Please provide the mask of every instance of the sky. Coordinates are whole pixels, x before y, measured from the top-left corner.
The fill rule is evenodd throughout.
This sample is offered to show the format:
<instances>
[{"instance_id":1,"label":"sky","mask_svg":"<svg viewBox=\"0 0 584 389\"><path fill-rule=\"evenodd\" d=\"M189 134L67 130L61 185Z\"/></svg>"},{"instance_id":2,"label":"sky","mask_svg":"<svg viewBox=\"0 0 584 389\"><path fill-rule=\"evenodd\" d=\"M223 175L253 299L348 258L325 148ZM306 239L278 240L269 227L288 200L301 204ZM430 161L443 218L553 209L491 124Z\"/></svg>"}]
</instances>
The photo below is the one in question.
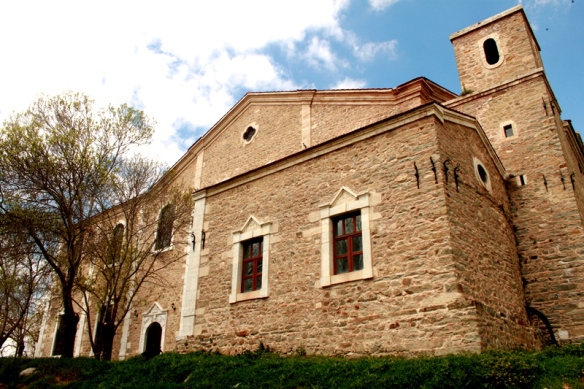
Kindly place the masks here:
<instances>
[{"instance_id":1,"label":"sky","mask_svg":"<svg viewBox=\"0 0 584 389\"><path fill-rule=\"evenodd\" d=\"M174 1L94 0L0 0L0 123L8 119L12 113L23 111L42 94L51 96L70 91L85 93L100 106L128 104L142 110L157 123L147 154L171 165L249 91L275 91L305 89L392 88L422 75L456 93L461 92L450 34L522 3L539 43L546 73L562 109L562 118L571 120L576 130L584 131L584 0L207 0Z\"/></svg>"}]
</instances>

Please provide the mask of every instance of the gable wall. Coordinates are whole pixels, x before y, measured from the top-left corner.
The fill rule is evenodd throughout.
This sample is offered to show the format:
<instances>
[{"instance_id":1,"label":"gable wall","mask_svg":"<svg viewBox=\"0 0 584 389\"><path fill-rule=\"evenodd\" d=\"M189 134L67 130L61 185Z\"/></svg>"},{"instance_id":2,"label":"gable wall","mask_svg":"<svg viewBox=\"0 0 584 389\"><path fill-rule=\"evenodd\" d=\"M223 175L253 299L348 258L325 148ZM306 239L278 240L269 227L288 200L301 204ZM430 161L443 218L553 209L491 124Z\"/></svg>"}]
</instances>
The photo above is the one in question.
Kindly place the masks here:
<instances>
[{"instance_id":1,"label":"gable wall","mask_svg":"<svg viewBox=\"0 0 584 389\"><path fill-rule=\"evenodd\" d=\"M205 187L251 170L299 151L302 149L301 134L301 105L297 104L289 105L252 105L231 123L205 148L201 187ZM253 125L257 132L251 143L245 145L242 136L249 125Z\"/></svg>"}]
</instances>

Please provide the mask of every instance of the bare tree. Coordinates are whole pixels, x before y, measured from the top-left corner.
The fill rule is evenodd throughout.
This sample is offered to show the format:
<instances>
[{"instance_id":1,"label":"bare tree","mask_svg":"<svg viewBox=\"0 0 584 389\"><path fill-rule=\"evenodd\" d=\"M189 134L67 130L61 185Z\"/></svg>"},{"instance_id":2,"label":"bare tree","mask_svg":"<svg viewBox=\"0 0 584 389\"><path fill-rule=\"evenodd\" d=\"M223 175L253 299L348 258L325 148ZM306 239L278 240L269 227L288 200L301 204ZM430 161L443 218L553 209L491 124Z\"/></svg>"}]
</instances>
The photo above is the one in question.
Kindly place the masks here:
<instances>
[{"instance_id":1,"label":"bare tree","mask_svg":"<svg viewBox=\"0 0 584 389\"><path fill-rule=\"evenodd\" d=\"M40 324L38 320L40 309L38 303L46 291L47 285L48 267L35 251L34 246L27 235L17 231L9 231L5 226L0 228L0 348L4 345L8 339L12 339L15 349L15 356L22 356L24 351L26 339L31 343L35 342Z\"/></svg>"},{"instance_id":2,"label":"bare tree","mask_svg":"<svg viewBox=\"0 0 584 389\"><path fill-rule=\"evenodd\" d=\"M43 259L50 267L59 283L62 302L62 312L56 345L59 354L65 357L72 357L77 326L79 318L74 306L74 290L79 273L83 266L86 241L91 230L94 217L113 205L114 191L111 182L123 159L134 147L148 142L152 134L152 125L143 112L124 105L95 111L92 101L85 95L70 93L50 98L42 97L24 113L14 115L0 130L0 188L1 194L0 213L13 227L27 233L35 244Z\"/></svg>"},{"instance_id":3,"label":"bare tree","mask_svg":"<svg viewBox=\"0 0 584 389\"><path fill-rule=\"evenodd\" d=\"M162 270L185 257L184 246L169 250L173 236L179 234L185 234L191 218L192 202L191 189L169 186L171 179L169 175L163 177L163 172L159 164L140 157L135 157L123 162L117 172L114 191L118 205L95 218L92 240L88 240L86 257L90 266L86 277L79 277L79 287L83 292L83 301L80 307L87 316L87 328L92 349L97 359L110 360L115 334L127 315L138 292L145 283L166 284Z\"/></svg>"}]
</instances>

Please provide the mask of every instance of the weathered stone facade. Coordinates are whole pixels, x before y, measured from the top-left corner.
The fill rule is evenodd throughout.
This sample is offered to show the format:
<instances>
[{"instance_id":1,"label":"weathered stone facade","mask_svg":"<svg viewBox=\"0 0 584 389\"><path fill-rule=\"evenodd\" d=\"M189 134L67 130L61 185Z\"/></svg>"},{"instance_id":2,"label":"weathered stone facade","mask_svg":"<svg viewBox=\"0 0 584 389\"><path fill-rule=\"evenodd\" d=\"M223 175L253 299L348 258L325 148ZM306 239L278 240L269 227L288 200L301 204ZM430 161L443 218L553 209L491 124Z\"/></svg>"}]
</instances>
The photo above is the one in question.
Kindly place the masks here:
<instances>
[{"instance_id":1,"label":"weathered stone facade","mask_svg":"<svg viewBox=\"0 0 584 389\"><path fill-rule=\"evenodd\" d=\"M162 326L162 351L217 350L226 354L257 348L260 342L279 352L290 353L303 348L307 353L332 355L439 354L495 348L541 347L540 325L525 307L534 308L550 320L556 338L564 342L584 339L584 304L579 301L584 291L583 176L584 157L581 139L560 116L560 109L543 71L539 48L520 5L451 36L459 70L463 94L459 96L422 77L391 89L249 93L200 139L173 168L174 180L194 186L192 230L174 236L174 250L186 251L185 264L167 269L168 288L145 287L117 337L114 353L122 358L143 352L147 326L155 322ZM344 261L332 234L344 217L359 218L359 238L351 238L352 266L347 272L338 271ZM50 319L39 342L38 355L51 355ZM245 263L254 263L255 290L246 291ZM243 253L258 242L262 268ZM88 343L79 330L77 354L88 355Z\"/></svg>"}]
</instances>

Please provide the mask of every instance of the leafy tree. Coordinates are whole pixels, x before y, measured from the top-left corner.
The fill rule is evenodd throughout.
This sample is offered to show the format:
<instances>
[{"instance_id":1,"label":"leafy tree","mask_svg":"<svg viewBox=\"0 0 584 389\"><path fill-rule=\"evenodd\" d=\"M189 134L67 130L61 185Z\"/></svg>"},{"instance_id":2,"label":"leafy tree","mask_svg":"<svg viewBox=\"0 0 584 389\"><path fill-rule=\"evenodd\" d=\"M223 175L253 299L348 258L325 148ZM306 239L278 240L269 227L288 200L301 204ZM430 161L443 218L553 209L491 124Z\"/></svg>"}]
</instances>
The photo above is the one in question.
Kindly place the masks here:
<instances>
[{"instance_id":1,"label":"leafy tree","mask_svg":"<svg viewBox=\"0 0 584 389\"><path fill-rule=\"evenodd\" d=\"M96 217L92 238L87 241L87 258L90 268L86 277L80 277L78 286L83 293L83 301L80 306L86 315L91 346L96 359L111 360L113 341L116 333L131 308L138 292L143 284L151 283L163 286L167 283L160 272L184 257L186 252L183 247L171 250L165 250L172 237L190 224L192 205L191 191L167 185L171 179L170 175L163 176L163 170L159 164L137 156L122 162L112 182L117 205L108 211ZM170 208L172 212L164 212Z\"/></svg>"},{"instance_id":2,"label":"leafy tree","mask_svg":"<svg viewBox=\"0 0 584 389\"><path fill-rule=\"evenodd\" d=\"M72 357L75 337L79 317L74 308L74 294L76 285L85 260L86 244L93 230L94 218L115 204L115 189L111 184L124 159L134 147L148 142L152 134L152 123L142 112L126 105L97 110L89 98L81 94L69 93L54 97L42 97L24 113L16 114L4 124L0 131L0 213L10 226L27 234L53 272L58 282L63 306L56 346L63 357Z\"/></svg>"}]
</instances>

